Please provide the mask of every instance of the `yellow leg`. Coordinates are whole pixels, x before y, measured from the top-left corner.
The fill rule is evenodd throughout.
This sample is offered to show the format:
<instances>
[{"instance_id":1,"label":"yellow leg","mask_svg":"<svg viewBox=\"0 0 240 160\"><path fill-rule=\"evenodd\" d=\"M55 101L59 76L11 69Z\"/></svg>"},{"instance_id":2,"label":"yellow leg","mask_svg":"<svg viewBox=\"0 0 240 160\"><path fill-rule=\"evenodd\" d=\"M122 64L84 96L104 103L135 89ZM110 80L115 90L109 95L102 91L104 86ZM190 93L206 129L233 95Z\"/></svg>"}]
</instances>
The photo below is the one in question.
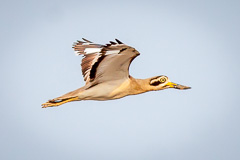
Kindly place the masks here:
<instances>
[{"instance_id":1,"label":"yellow leg","mask_svg":"<svg viewBox=\"0 0 240 160\"><path fill-rule=\"evenodd\" d=\"M47 102L42 104L42 108L53 107L61 105L68 102L79 100L79 98L77 97L71 97L73 98L64 99L59 102L55 102L55 100L50 100Z\"/></svg>"}]
</instances>

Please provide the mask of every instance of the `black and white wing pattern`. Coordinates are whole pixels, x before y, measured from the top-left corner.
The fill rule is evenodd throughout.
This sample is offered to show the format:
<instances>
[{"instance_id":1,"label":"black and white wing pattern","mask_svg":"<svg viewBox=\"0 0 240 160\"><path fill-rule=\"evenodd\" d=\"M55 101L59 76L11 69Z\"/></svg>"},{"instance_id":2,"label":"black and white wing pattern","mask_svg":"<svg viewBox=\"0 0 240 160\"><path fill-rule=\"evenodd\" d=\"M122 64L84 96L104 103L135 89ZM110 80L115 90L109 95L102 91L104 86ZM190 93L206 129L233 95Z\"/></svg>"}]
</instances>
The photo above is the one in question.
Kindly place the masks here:
<instances>
[{"instance_id":1,"label":"black and white wing pattern","mask_svg":"<svg viewBox=\"0 0 240 160\"><path fill-rule=\"evenodd\" d=\"M105 45L97 44L83 38L84 41L77 41L73 46L74 50L77 55L83 55L84 57L81 64L83 77L86 82L86 84L90 82L94 82L99 83L107 81L130 78L129 77L129 67L132 61L135 57L139 55L139 52L133 48L124 44L120 41L116 39L116 42L114 42L110 41L110 43Z\"/></svg>"}]
</instances>

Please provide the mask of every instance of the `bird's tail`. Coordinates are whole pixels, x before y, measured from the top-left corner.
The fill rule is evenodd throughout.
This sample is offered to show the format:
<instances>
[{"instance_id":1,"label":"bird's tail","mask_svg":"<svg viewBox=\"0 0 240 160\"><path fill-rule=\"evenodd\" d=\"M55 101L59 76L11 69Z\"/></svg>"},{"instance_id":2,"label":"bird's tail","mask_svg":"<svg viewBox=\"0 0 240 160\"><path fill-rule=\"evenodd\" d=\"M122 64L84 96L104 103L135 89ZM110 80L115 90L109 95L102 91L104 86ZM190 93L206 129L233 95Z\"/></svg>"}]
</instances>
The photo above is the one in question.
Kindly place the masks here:
<instances>
[{"instance_id":1,"label":"bird's tail","mask_svg":"<svg viewBox=\"0 0 240 160\"><path fill-rule=\"evenodd\" d=\"M77 95L81 92L82 88L80 88L76 90L68 93L62 96L49 100L45 103L42 104L42 108L53 107L55 107L63 104L68 102L75 101L76 101L80 100L78 96Z\"/></svg>"}]
</instances>

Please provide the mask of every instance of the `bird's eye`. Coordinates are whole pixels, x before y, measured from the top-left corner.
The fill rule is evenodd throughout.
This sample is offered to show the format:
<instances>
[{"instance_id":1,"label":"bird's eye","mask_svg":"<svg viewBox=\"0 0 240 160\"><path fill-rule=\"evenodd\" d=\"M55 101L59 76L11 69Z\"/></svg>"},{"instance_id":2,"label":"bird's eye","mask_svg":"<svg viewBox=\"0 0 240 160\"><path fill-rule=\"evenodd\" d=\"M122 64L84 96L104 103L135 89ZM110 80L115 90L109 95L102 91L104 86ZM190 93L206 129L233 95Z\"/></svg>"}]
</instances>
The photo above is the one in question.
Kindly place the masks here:
<instances>
[{"instance_id":1,"label":"bird's eye","mask_svg":"<svg viewBox=\"0 0 240 160\"><path fill-rule=\"evenodd\" d=\"M162 77L157 77L153 79L150 80L150 85L157 86L161 84L166 82L167 80L168 79L164 76L160 76Z\"/></svg>"},{"instance_id":2,"label":"bird's eye","mask_svg":"<svg viewBox=\"0 0 240 160\"><path fill-rule=\"evenodd\" d=\"M160 83L162 83L166 82L166 78L164 77L163 77L159 79Z\"/></svg>"}]
</instances>

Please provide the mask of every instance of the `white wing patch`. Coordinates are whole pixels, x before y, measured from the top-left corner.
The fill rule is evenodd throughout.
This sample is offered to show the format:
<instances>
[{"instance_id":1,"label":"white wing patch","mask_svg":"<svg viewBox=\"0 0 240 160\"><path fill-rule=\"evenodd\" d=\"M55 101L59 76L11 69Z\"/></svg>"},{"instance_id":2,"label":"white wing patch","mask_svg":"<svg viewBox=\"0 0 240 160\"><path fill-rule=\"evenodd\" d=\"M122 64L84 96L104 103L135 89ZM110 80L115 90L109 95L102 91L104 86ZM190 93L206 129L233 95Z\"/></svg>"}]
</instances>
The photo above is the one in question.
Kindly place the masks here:
<instances>
[{"instance_id":1,"label":"white wing patch","mask_svg":"<svg viewBox=\"0 0 240 160\"><path fill-rule=\"evenodd\" d=\"M102 49L103 48L85 48L85 51L84 49L85 54L98 53L100 53Z\"/></svg>"}]
</instances>

